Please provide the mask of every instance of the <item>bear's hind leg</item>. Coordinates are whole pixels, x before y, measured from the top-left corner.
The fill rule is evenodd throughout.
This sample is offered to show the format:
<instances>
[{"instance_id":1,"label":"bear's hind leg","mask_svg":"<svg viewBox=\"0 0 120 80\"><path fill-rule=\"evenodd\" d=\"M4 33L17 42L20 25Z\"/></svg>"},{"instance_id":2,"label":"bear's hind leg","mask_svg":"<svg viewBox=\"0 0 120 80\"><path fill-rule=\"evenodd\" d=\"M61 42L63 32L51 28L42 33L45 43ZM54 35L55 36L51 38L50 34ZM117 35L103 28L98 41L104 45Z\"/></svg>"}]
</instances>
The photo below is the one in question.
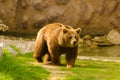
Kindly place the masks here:
<instances>
[{"instance_id":1,"label":"bear's hind leg","mask_svg":"<svg viewBox=\"0 0 120 80\"><path fill-rule=\"evenodd\" d=\"M42 58L48 51L46 43L46 41L41 38L37 38L39 39L36 39L36 42L34 51L34 55L33 55L35 59L39 62L43 62Z\"/></svg>"}]
</instances>

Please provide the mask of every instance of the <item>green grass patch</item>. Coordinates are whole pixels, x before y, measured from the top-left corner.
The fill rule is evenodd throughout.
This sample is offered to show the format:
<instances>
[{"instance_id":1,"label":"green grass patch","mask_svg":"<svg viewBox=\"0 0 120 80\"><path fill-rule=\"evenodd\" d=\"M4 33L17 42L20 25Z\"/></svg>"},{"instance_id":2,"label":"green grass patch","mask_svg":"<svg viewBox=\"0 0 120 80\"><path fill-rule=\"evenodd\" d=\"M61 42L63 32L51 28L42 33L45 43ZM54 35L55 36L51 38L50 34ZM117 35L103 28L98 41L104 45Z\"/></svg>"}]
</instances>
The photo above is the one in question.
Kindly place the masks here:
<instances>
[{"instance_id":1,"label":"green grass patch","mask_svg":"<svg viewBox=\"0 0 120 80\"><path fill-rule=\"evenodd\" d=\"M49 72L44 68L37 65L34 65L30 63L32 62L36 62L36 61L33 57L33 53L27 53L24 55L20 55L19 52L17 56L15 55L10 54L8 50L6 49L4 49L4 53L2 57L0 57L0 80L49 80L48 77L49 79L50 72ZM66 66L60 66L58 67L62 70L60 71L65 71L66 76L65 79L66 80L120 80L120 63L114 62L101 61L85 60L78 60L77 58L76 62L75 67L70 69L67 69ZM14 49L16 49L16 51L21 52L14 46L10 46ZM64 56L61 58L63 63L65 64L65 61ZM56 76L55 74L54 76Z\"/></svg>"},{"instance_id":2,"label":"green grass patch","mask_svg":"<svg viewBox=\"0 0 120 80\"><path fill-rule=\"evenodd\" d=\"M119 77L120 73L120 63L114 62L97 61L89 60L77 60L76 63L75 68L69 69L65 69L67 68L63 67L62 70L67 71L67 75L65 80L120 80L120 75Z\"/></svg>"},{"instance_id":3,"label":"green grass patch","mask_svg":"<svg viewBox=\"0 0 120 80\"><path fill-rule=\"evenodd\" d=\"M49 76L50 72L49 72L43 68L39 66L35 66L35 65L29 63L30 61L34 61L34 58L32 57L32 53L31 53L24 55L15 56L9 53L10 52L6 49L4 49L4 53L2 57L0 57L0 80L46 80Z\"/></svg>"}]
</instances>

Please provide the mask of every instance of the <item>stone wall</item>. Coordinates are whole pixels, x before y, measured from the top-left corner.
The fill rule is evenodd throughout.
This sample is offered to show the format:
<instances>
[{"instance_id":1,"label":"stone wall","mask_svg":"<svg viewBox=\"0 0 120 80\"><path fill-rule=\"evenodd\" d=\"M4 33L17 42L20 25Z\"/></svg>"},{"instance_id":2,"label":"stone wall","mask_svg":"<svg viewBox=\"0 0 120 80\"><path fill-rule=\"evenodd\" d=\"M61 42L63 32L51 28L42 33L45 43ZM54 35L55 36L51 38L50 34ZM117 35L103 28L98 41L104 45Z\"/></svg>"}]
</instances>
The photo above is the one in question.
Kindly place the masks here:
<instances>
[{"instance_id":1,"label":"stone wall","mask_svg":"<svg viewBox=\"0 0 120 80\"><path fill-rule=\"evenodd\" d=\"M99 35L108 33L113 28L119 31L120 33L120 0L0 0L0 18L2 21L2 22L8 26L9 26L9 31L7 32L23 33L36 34L39 29L45 25L49 23L56 22L61 22L61 23L73 26L74 28L81 27L82 29L82 34Z\"/></svg>"}]
</instances>

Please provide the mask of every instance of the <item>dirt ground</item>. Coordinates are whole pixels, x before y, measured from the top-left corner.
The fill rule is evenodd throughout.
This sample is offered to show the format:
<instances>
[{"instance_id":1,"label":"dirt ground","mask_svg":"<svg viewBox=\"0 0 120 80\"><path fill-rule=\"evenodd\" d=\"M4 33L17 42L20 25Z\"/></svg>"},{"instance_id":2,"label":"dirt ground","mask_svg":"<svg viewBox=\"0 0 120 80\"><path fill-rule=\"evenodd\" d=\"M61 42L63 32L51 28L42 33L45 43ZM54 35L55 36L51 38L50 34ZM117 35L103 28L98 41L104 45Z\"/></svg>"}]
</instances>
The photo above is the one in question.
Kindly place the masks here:
<instances>
[{"instance_id":1,"label":"dirt ground","mask_svg":"<svg viewBox=\"0 0 120 80\"><path fill-rule=\"evenodd\" d=\"M67 72L61 70L58 66L50 65L46 65L42 63L35 62L31 62L31 64L43 67L44 68L50 72L51 73L49 79L47 80L64 80Z\"/></svg>"}]
</instances>

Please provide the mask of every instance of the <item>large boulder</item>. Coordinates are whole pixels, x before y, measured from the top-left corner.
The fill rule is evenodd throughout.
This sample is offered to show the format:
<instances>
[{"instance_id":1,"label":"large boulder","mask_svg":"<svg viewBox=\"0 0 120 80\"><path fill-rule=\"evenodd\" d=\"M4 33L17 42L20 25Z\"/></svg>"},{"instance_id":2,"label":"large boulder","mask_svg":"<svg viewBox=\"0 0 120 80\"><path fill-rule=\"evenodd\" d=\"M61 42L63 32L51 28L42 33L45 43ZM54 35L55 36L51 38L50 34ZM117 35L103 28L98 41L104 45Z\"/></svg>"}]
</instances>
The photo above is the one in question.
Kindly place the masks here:
<instances>
[{"instance_id":1,"label":"large boulder","mask_svg":"<svg viewBox=\"0 0 120 80\"><path fill-rule=\"evenodd\" d=\"M4 24L0 24L0 31L4 32L8 30L10 28L8 26Z\"/></svg>"},{"instance_id":2,"label":"large boulder","mask_svg":"<svg viewBox=\"0 0 120 80\"><path fill-rule=\"evenodd\" d=\"M10 27L10 29L8 32L24 33L35 34L36 34L39 29L45 25L49 23L57 22L61 22L61 23L70 25L74 27L74 28L81 27L82 29L82 34L99 35L106 34L111 30L114 28L118 30L120 33L120 0L0 0L0 18L4 23Z\"/></svg>"},{"instance_id":3,"label":"large boulder","mask_svg":"<svg viewBox=\"0 0 120 80\"><path fill-rule=\"evenodd\" d=\"M107 35L107 40L113 44L120 44L120 33L116 30L111 30Z\"/></svg>"}]
</instances>

